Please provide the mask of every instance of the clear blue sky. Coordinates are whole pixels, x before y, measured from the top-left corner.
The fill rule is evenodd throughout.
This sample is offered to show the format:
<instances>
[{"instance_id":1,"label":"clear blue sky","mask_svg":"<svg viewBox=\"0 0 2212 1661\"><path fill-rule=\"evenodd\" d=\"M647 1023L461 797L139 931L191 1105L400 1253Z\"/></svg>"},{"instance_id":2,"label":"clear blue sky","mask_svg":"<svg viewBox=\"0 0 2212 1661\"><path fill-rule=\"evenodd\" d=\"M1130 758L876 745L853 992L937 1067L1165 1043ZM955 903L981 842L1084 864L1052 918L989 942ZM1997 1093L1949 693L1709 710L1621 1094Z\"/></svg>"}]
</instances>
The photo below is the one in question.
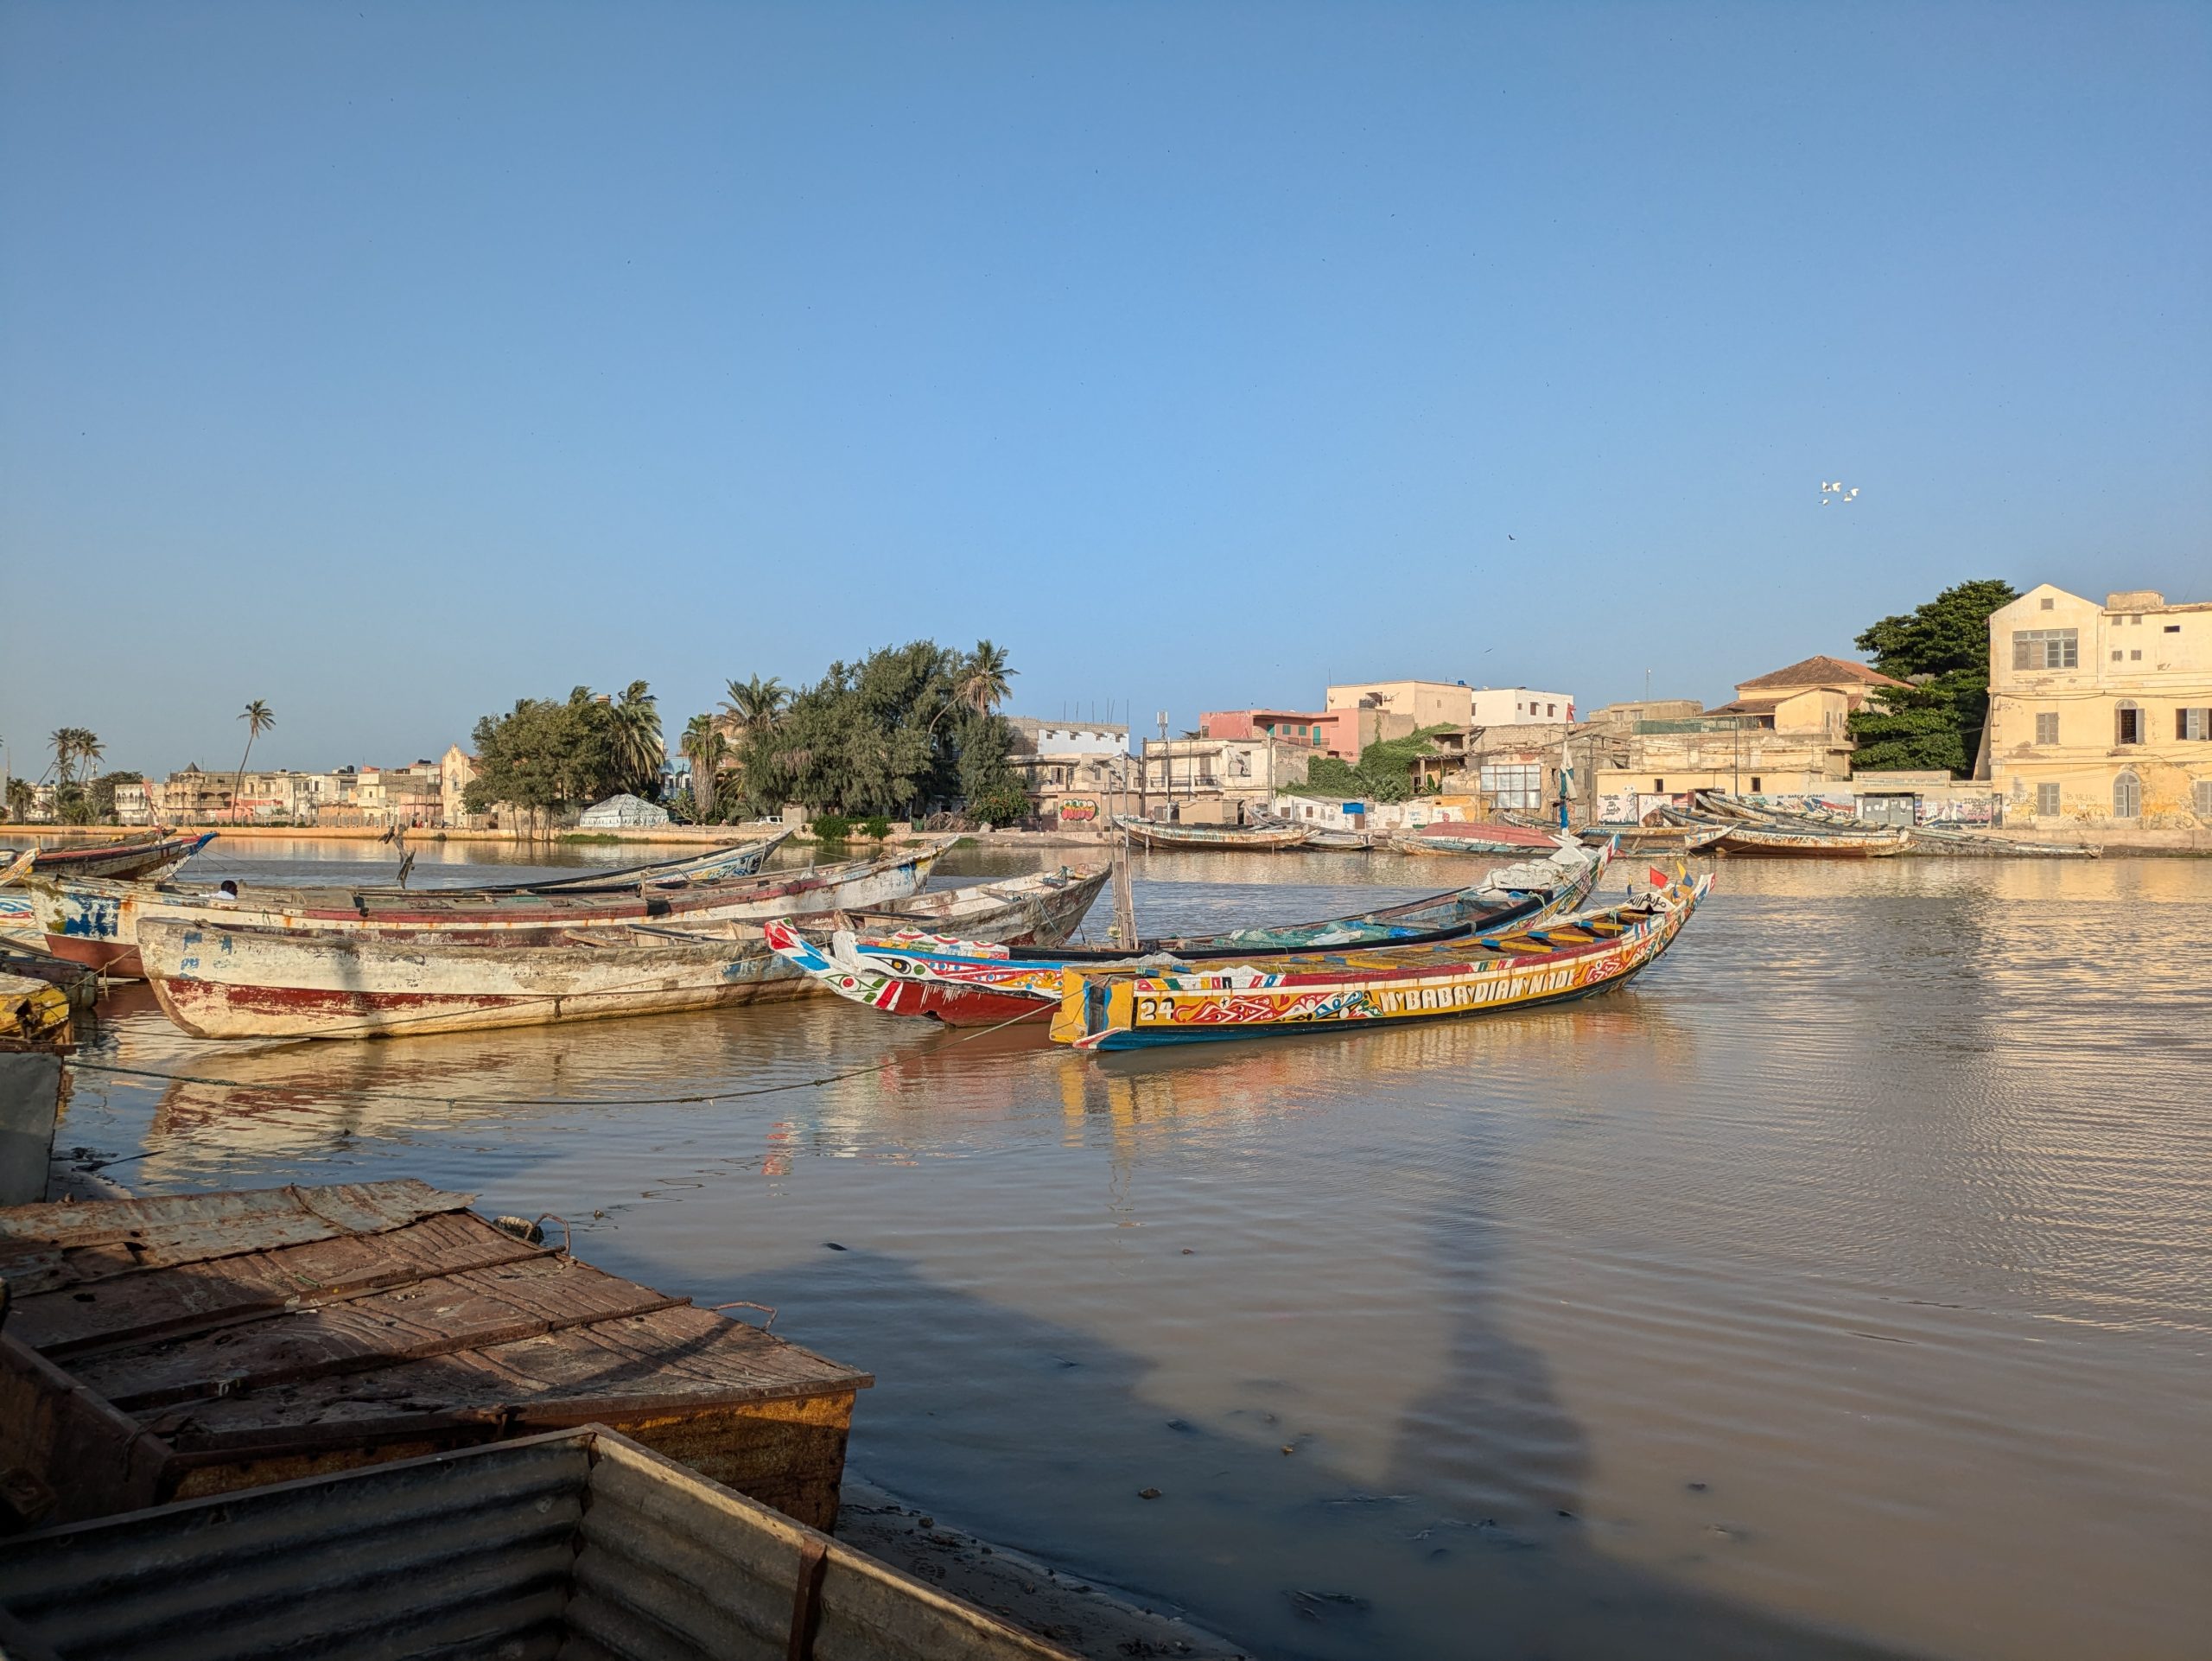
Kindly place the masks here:
<instances>
[{"instance_id":1,"label":"clear blue sky","mask_svg":"<svg viewBox=\"0 0 2212 1661\"><path fill-rule=\"evenodd\" d=\"M257 757L302 767L427 756L518 696L649 679L673 731L734 674L812 679L830 659L918 636L1011 648L1019 710L1127 701L1190 725L1202 707L1313 704L1326 680L1408 674L1573 690L1586 706L1643 691L1712 697L1968 576L2212 596L2212 7L2083 5L39 4L0 9L0 723L30 773L54 726L93 727L116 767L232 762L248 697L278 712ZM1863 495L1822 509L1817 485L1840 476Z\"/></svg>"}]
</instances>

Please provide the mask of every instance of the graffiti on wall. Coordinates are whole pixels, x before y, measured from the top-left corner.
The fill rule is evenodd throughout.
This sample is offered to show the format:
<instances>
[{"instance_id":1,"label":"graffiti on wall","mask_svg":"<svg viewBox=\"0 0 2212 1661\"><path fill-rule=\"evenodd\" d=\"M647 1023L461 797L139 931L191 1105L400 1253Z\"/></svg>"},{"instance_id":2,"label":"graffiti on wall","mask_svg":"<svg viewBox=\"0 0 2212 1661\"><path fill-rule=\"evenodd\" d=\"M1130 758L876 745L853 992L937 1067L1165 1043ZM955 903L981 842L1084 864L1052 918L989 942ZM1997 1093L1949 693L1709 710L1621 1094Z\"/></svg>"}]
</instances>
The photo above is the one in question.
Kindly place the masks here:
<instances>
[{"instance_id":1,"label":"graffiti on wall","mask_svg":"<svg viewBox=\"0 0 2212 1661\"><path fill-rule=\"evenodd\" d=\"M1057 816L1063 824L1094 821L1097 816L1097 805L1093 800L1072 799L1060 802Z\"/></svg>"}]
</instances>

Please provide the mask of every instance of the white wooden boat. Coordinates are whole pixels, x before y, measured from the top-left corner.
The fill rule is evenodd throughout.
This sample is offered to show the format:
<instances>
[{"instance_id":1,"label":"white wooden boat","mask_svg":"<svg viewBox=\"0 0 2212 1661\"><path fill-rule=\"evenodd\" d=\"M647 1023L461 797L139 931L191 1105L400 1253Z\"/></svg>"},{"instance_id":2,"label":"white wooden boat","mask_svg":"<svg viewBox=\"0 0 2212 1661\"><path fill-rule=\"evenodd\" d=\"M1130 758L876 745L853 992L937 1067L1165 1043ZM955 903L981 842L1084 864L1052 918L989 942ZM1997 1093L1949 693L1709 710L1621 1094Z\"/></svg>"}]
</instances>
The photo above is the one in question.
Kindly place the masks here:
<instances>
[{"instance_id":1,"label":"white wooden boat","mask_svg":"<svg viewBox=\"0 0 2212 1661\"><path fill-rule=\"evenodd\" d=\"M1308 839L1307 829L1292 824L1216 825L1160 822L1120 815L1113 822L1147 850L1174 851L1284 851L1303 846Z\"/></svg>"},{"instance_id":2,"label":"white wooden boat","mask_svg":"<svg viewBox=\"0 0 2212 1661\"><path fill-rule=\"evenodd\" d=\"M727 920L683 928L632 923L616 928L569 932L560 939L470 944L430 936L391 939L368 931L301 930L236 925L220 920L147 918L137 925L141 957L160 1006L179 1028L200 1038L360 1038L486 1029L700 1009L791 998L814 990L817 983L765 944L760 920ZM1065 939L1089 910L1110 873L1088 867L871 904L855 904L794 920L799 930L957 928L996 942L1052 944Z\"/></svg>"},{"instance_id":3,"label":"white wooden boat","mask_svg":"<svg viewBox=\"0 0 2212 1661\"><path fill-rule=\"evenodd\" d=\"M277 929L363 930L403 938L423 934L514 939L536 932L656 922L676 927L734 918L760 918L847 906L869 906L909 896L921 888L933 863L957 838L939 837L836 864L706 880L652 880L612 890L556 886L551 890L261 889L247 883L230 895L198 888L85 881L51 882L35 875L26 880L49 951L116 977L143 977L137 931L143 920L204 920Z\"/></svg>"}]
</instances>

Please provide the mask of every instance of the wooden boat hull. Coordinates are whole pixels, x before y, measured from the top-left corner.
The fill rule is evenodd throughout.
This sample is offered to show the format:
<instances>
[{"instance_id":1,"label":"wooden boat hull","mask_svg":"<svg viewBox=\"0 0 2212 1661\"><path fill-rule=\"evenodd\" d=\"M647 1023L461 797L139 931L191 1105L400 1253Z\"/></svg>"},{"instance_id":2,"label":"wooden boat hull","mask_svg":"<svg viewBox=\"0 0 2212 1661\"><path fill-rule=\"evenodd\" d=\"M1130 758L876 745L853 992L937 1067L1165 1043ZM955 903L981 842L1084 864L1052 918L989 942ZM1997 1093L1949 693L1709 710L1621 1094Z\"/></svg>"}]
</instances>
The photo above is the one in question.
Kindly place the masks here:
<instances>
[{"instance_id":1,"label":"wooden boat hull","mask_svg":"<svg viewBox=\"0 0 2212 1661\"><path fill-rule=\"evenodd\" d=\"M31 869L40 875L99 878L118 881L156 881L176 869L215 838L219 832L211 831L83 848L41 849L37 853Z\"/></svg>"},{"instance_id":2,"label":"wooden boat hull","mask_svg":"<svg viewBox=\"0 0 2212 1661\"><path fill-rule=\"evenodd\" d=\"M139 924L149 918L288 930L364 931L395 939L425 937L491 940L580 929L651 923L677 928L729 920L755 920L823 909L880 905L918 892L948 841L839 864L621 894L475 894L463 890L425 890L416 894L277 891L267 900L250 891L230 903L212 903L204 893L120 883L30 881L29 888L49 952L118 978L145 978L146 969L137 945Z\"/></svg>"},{"instance_id":3,"label":"wooden boat hull","mask_svg":"<svg viewBox=\"0 0 2212 1661\"><path fill-rule=\"evenodd\" d=\"M1539 850L1560 845L1560 837L1521 826L1503 825L1469 826L1467 834L1413 832L1395 832L1389 837L1389 845L1393 851L1417 855L1471 855L1527 856Z\"/></svg>"},{"instance_id":4,"label":"wooden boat hull","mask_svg":"<svg viewBox=\"0 0 2212 1661\"><path fill-rule=\"evenodd\" d=\"M1046 958L982 950L972 942L938 937L819 941L772 924L767 930L768 945L839 996L887 1014L933 1018L947 1025L979 1028L1046 1016L1062 1001L1065 971L1079 965L1093 974L1131 971L1131 955ZM1342 945L1382 950L1446 932L1461 933L1572 909L1586 900L1610 860L1608 850L1577 862L1572 875L1545 888L1510 887L1517 873L1533 874L1560 869L1558 861L1509 869L1470 888L1408 904L1325 922L1147 944L1145 956L1266 958Z\"/></svg>"},{"instance_id":5,"label":"wooden boat hull","mask_svg":"<svg viewBox=\"0 0 2212 1661\"><path fill-rule=\"evenodd\" d=\"M348 1039L468 1031L681 1012L785 1000L822 989L764 942L760 927L739 921L723 939L633 928L596 943L465 944L431 939L391 940L369 934L226 926L211 921L148 919L139 925L141 949L157 1001L172 1022L194 1037ZM985 938L1005 941L1062 938L1088 911L1109 875L1102 869L1048 887L1049 877L953 893L982 896L961 920ZM927 910L941 894L864 910L877 926L894 926L906 905ZM847 911L804 919L799 927L834 928Z\"/></svg>"},{"instance_id":6,"label":"wooden boat hull","mask_svg":"<svg viewBox=\"0 0 2212 1661\"><path fill-rule=\"evenodd\" d=\"M1324 967L1272 971L1258 965L1105 979L1071 969L1051 1034L1055 1041L1088 1050L1113 1050L1303 1034L1376 1029L1382 1026L1529 1009L1617 990L1665 951L1709 888L1710 876L1656 892L1649 901L1479 938L1481 945L1511 948L1481 961L1409 963L1388 952L1342 954ZM1519 940L1548 947L1556 939L1568 944L1519 956Z\"/></svg>"},{"instance_id":7,"label":"wooden boat hull","mask_svg":"<svg viewBox=\"0 0 2212 1661\"><path fill-rule=\"evenodd\" d=\"M1723 857L1864 859L1893 856L1904 853L1909 843L1904 836L1862 835L1838 835L1785 831L1740 824L1730 826L1711 847L1712 853Z\"/></svg>"},{"instance_id":8,"label":"wooden boat hull","mask_svg":"<svg viewBox=\"0 0 2212 1661\"><path fill-rule=\"evenodd\" d=\"M1147 850L1167 851L1286 851L1303 846L1310 833L1300 826L1213 826L1167 824L1119 816L1114 823Z\"/></svg>"},{"instance_id":9,"label":"wooden boat hull","mask_svg":"<svg viewBox=\"0 0 2212 1661\"><path fill-rule=\"evenodd\" d=\"M0 1207L37 1203L45 1198L55 1127L68 1091L65 1064L69 1045L23 1043L0 1038Z\"/></svg>"},{"instance_id":10,"label":"wooden boat hull","mask_svg":"<svg viewBox=\"0 0 2212 1661\"><path fill-rule=\"evenodd\" d=\"M1593 844L1608 841L1615 842L1624 851L1647 855L1656 854L1688 855L1707 849L1726 834L1726 827L1633 826L1599 826L1591 827L1580 833L1583 841Z\"/></svg>"}]
</instances>

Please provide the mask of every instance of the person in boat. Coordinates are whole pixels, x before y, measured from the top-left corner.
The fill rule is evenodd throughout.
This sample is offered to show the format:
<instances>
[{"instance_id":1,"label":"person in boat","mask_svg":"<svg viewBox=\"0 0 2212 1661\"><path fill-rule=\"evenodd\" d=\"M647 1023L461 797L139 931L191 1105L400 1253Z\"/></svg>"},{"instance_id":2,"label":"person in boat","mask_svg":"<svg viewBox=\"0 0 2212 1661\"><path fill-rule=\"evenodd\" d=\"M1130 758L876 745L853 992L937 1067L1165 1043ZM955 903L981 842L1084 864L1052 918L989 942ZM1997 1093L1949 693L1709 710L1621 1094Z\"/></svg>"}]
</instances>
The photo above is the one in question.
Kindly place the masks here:
<instances>
[{"instance_id":1,"label":"person in boat","mask_svg":"<svg viewBox=\"0 0 2212 1661\"><path fill-rule=\"evenodd\" d=\"M239 898L239 886L235 879L224 879L207 897L207 903L219 904L234 902Z\"/></svg>"}]
</instances>

